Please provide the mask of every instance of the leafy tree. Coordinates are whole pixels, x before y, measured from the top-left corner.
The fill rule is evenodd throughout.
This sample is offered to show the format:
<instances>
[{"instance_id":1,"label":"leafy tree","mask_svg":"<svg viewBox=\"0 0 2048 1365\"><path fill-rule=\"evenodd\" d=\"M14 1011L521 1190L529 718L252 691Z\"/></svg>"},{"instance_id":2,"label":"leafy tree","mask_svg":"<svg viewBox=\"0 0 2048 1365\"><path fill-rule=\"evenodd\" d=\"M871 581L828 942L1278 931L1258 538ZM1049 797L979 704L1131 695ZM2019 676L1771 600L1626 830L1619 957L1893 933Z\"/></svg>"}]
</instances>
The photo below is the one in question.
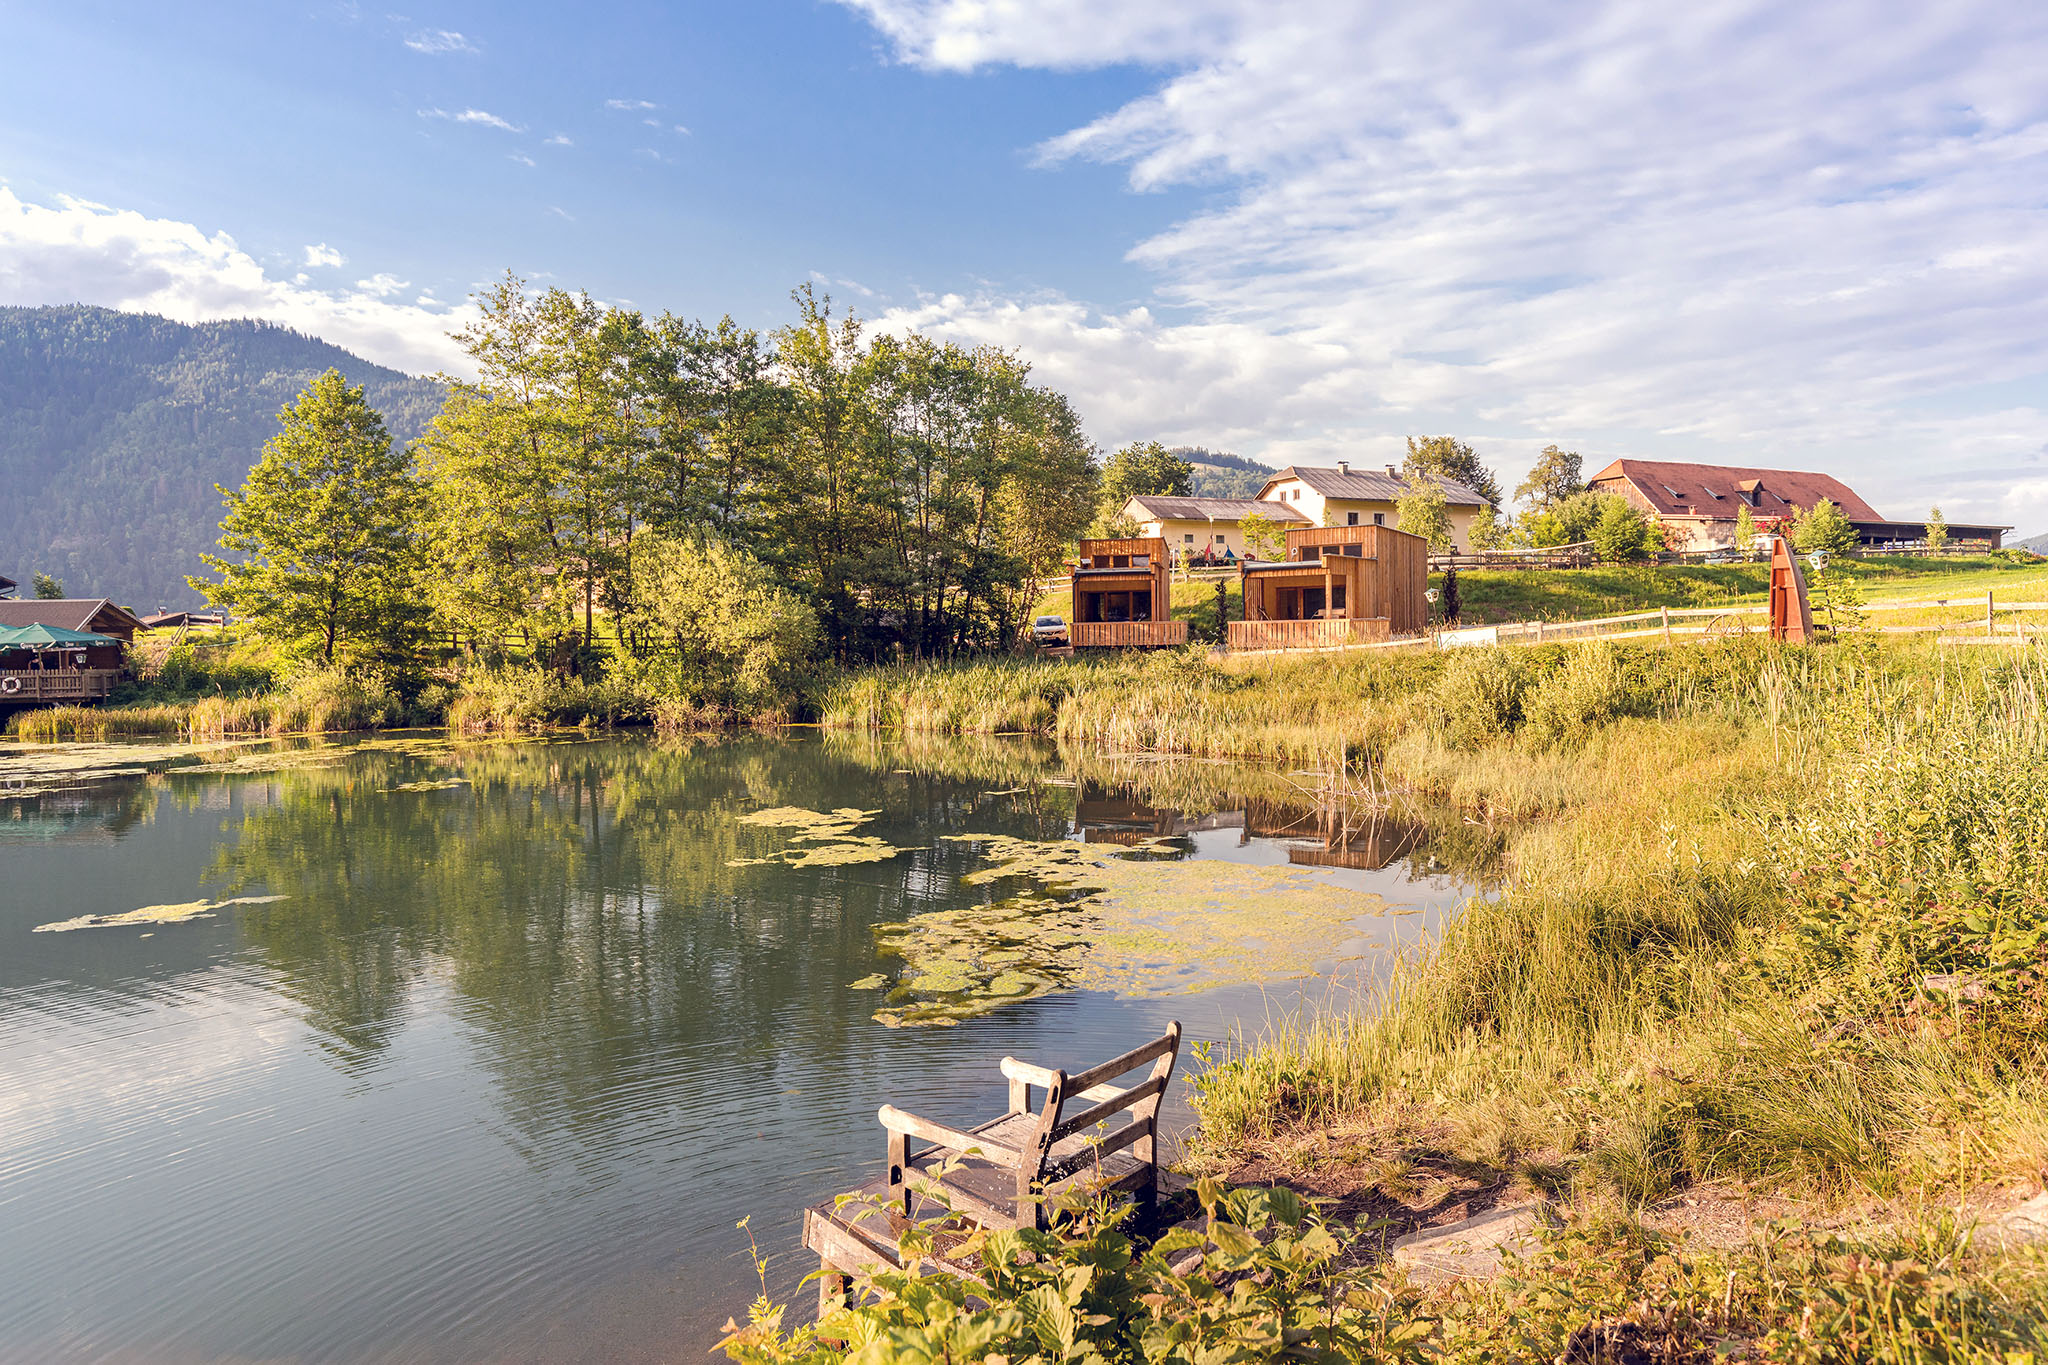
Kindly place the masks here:
<instances>
[{"instance_id":1,"label":"leafy tree","mask_svg":"<svg viewBox=\"0 0 2048 1365\"><path fill-rule=\"evenodd\" d=\"M1521 519L1521 535L1531 547L1547 547L1585 543L1593 540L1594 530L1609 503L1613 501L1627 502L1620 495L1590 490L1582 490L1543 508L1530 509Z\"/></svg>"},{"instance_id":2,"label":"leafy tree","mask_svg":"<svg viewBox=\"0 0 2048 1365\"><path fill-rule=\"evenodd\" d=\"M1536 511L1544 511L1585 491L1582 475L1582 458L1577 452L1567 452L1552 444L1545 447L1529 474L1517 488L1515 495L1517 501L1529 503Z\"/></svg>"},{"instance_id":3,"label":"leafy tree","mask_svg":"<svg viewBox=\"0 0 2048 1365\"><path fill-rule=\"evenodd\" d=\"M1745 552L1752 550L1756 544L1757 528L1754 517L1749 507L1745 504L1738 507L1734 526L1734 542L1736 547Z\"/></svg>"},{"instance_id":4,"label":"leafy tree","mask_svg":"<svg viewBox=\"0 0 2048 1365\"><path fill-rule=\"evenodd\" d=\"M1618 563L1640 562L1649 553L1649 541L1652 525L1642 512L1621 496L1609 495L1605 501L1592 532L1592 539L1596 550L1603 560Z\"/></svg>"},{"instance_id":5,"label":"leafy tree","mask_svg":"<svg viewBox=\"0 0 2048 1365\"><path fill-rule=\"evenodd\" d=\"M1135 495L1192 496L1193 468L1191 462L1155 441L1128 445L1113 453L1104 464L1101 481L1101 506L1105 517L1114 515Z\"/></svg>"},{"instance_id":6,"label":"leafy tree","mask_svg":"<svg viewBox=\"0 0 2048 1365\"><path fill-rule=\"evenodd\" d=\"M1838 554L1854 549L1860 540L1853 525L1832 501L1823 498L1811 508L1796 516L1791 533L1794 546L1803 554L1818 552Z\"/></svg>"},{"instance_id":7,"label":"leafy tree","mask_svg":"<svg viewBox=\"0 0 2048 1365\"><path fill-rule=\"evenodd\" d=\"M59 600L64 598L64 585L59 579L40 571L33 574L32 581L34 597L38 600Z\"/></svg>"},{"instance_id":8,"label":"leafy tree","mask_svg":"<svg viewBox=\"0 0 2048 1365\"><path fill-rule=\"evenodd\" d=\"M815 611L762 561L717 539L693 541L642 536L625 622L643 687L657 702L751 716L779 710L800 693L820 638Z\"/></svg>"},{"instance_id":9,"label":"leafy tree","mask_svg":"<svg viewBox=\"0 0 2048 1365\"><path fill-rule=\"evenodd\" d=\"M1472 522L1469 537L1469 548L1476 553L1503 547L1508 542L1509 528L1498 517L1494 507L1489 505L1480 507Z\"/></svg>"},{"instance_id":10,"label":"leafy tree","mask_svg":"<svg viewBox=\"0 0 2048 1365\"><path fill-rule=\"evenodd\" d=\"M361 386L349 386L338 370L328 370L278 415L282 430L267 443L240 490L220 489L227 509L219 545L241 559L202 555L218 582L195 576L186 580L213 603L233 608L264 635L313 652L328 664L346 647L399 648L417 622L419 554L414 533L421 498L408 452L396 448Z\"/></svg>"},{"instance_id":11,"label":"leafy tree","mask_svg":"<svg viewBox=\"0 0 2048 1365\"><path fill-rule=\"evenodd\" d=\"M1405 483L1405 490L1395 505L1397 529L1425 538L1432 552L1441 552L1449 549L1452 543L1453 530L1449 515L1447 498L1441 487L1431 480L1419 479Z\"/></svg>"},{"instance_id":12,"label":"leafy tree","mask_svg":"<svg viewBox=\"0 0 2048 1365\"><path fill-rule=\"evenodd\" d=\"M1280 559L1284 553L1285 528L1275 519L1255 511L1245 515L1240 524L1240 534L1248 555L1263 559Z\"/></svg>"},{"instance_id":13,"label":"leafy tree","mask_svg":"<svg viewBox=\"0 0 2048 1365\"><path fill-rule=\"evenodd\" d=\"M1928 548L1938 550L1946 547L1949 540L1948 526L1939 506L1931 507L1927 518L1925 537Z\"/></svg>"},{"instance_id":14,"label":"leafy tree","mask_svg":"<svg viewBox=\"0 0 2048 1365\"><path fill-rule=\"evenodd\" d=\"M1407 455L1403 469L1403 479L1411 484L1431 475L1448 479L1480 493L1488 504L1497 507L1503 502L1497 475L1483 464L1472 446L1452 436L1411 437L1407 439Z\"/></svg>"}]
</instances>

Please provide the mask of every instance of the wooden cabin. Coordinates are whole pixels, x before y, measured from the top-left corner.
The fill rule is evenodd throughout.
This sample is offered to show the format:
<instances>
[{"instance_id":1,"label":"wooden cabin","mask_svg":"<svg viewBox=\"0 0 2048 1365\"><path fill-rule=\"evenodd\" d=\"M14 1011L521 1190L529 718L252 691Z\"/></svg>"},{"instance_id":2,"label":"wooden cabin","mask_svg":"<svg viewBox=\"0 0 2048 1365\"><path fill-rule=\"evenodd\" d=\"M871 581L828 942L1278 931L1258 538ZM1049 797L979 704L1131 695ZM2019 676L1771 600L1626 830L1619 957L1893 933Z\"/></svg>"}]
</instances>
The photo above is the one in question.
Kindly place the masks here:
<instances>
[{"instance_id":1,"label":"wooden cabin","mask_svg":"<svg viewBox=\"0 0 2048 1365\"><path fill-rule=\"evenodd\" d=\"M1186 644L1187 623L1171 620L1171 582L1167 542L1160 538L1082 539L1073 573L1073 618L1069 628L1073 647L1155 647Z\"/></svg>"},{"instance_id":2,"label":"wooden cabin","mask_svg":"<svg viewBox=\"0 0 2048 1365\"><path fill-rule=\"evenodd\" d=\"M1288 530L1284 560L1247 563L1240 566L1244 619L1228 625L1228 644L1235 649L1317 648L1378 641L1421 633L1428 627L1427 580L1428 545L1423 538L1378 524Z\"/></svg>"}]
</instances>

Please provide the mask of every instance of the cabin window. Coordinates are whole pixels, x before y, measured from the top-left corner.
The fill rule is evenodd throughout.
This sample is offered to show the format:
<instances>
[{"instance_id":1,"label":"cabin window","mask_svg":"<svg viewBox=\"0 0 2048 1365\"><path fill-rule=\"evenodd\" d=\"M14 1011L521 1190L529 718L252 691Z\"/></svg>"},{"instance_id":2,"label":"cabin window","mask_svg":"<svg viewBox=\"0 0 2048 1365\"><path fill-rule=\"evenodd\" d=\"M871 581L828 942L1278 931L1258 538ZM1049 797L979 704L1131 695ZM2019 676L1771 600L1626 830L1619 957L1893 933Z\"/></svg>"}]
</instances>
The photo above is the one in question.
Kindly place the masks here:
<instances>
[{"instance_id":1,"label":"cabin window","mask_svg":"<svg viewBox=\"0 0 2048 1365\"><path fill-rule=\"evenodd\" d=\"M1131 567L1131 557L1127 555L1112 555L1108 567L1115 568L1124 568Z\"/></svg>"},{"instance_id":2,"label":"cabin window","mask_svg":"<svg viewBox=\"0 0 2048 1365\"><path fill-rule=\"evenodd\" d=\"M1347 514L1347 525L1355 526L1359 524L1360 520L1359 512L1353 511Z\"/></svg>"},{"instance_id":3,"label":"cabin window","mask_svg":"<svg viewBox=\"0 0 2048 1365\"><path fill-rule=\"evenodd\" d=\"M1140 554L1132 557L1131 562L1131 566L1137 568L1150 568L1150 558L1149 554Z\"/></svg>"},{"instance_id":4,"label":"cabin window","mask_svg":"<svg viewBox=\"0 0 2048 1365\"><path fill-rule=\"evenodd\" d=\"M1318 561L1320 556L1320 547L1313 545L1301 546L1299 552L1299 561Z\"/></svg>"},{"instance_id":5,"label":"cabin window","mask_svg":"<svg viewBox=\"0 0 2048 1365\"><path fill-rule=\"evenodd\" d=\"M1340 582L1333 585L1331 600L1331 609L1335 611L1342 611L1346 605L1346 584Z\"/></svg>"},{"instance_id":6,"label":"cabin window","mask_svg":"<svg viewBox=\"0 0 2048 1365\"><path fill-rule=\"evenodd\" d=\"M1362 545L1354 543L1343 546L1343 555L1351 557L1362 557Z\"/></svg>"}]
</instances>

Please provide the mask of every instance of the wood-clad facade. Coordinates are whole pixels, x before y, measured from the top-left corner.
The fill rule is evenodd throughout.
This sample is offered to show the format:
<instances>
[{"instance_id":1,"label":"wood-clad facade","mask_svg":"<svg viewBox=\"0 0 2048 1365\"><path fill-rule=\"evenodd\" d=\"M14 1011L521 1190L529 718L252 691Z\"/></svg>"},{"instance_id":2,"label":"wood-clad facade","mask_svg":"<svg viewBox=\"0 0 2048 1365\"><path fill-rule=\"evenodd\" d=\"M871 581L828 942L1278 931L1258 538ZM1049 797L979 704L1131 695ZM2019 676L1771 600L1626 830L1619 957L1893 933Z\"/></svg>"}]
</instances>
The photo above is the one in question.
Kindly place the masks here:
<instances>
[{"instance_id":1,"label":"wood-clad facade","mask_svg":"<svg viewBox=\"0 0 2048 1365\"><path fill-rule=\"evenodd\" d=\"M1171 620L1171 584L1167 542L1160 538L1086 539L1080 542L1078 558L1072 576L1074 610L1069 632L1073 647L1157 647L1187 643L1187 623Z\"/></svg>"},{"instance_id":2,"label":"wood-clad facade","mask_svg":"<svg viewBox=\"0 0 2048 1365\"><path fill-rule=\"evenodd\" d=\"M1327 647L1419 634L1428 627L1427 582L1428 546L1422 538L1384 526L1361 525L1293 530L1286 534L1286 560L1240 566L1244 619L1229 625L1229 646L1246 650Z\"/></svg>"}]
</instances>

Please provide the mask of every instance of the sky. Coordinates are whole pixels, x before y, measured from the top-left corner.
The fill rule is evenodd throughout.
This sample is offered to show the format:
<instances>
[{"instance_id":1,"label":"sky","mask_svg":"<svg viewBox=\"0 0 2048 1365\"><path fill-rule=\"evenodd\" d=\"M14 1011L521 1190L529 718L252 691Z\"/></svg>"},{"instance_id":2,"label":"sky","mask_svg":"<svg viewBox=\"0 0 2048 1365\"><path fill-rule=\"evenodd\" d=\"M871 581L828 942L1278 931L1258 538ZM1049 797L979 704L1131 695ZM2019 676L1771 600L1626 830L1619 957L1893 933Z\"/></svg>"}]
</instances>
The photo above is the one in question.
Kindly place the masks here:
<instances>
[{"instance_id":1,"label":"sky","mask_svg":"<svg viewBox=\"0 0 2048 1365\"><path fill-rule=\"evenodd\" d=\"M1472 442L1512 487L1545 444L1581 451L1588 472L1621 455L1834 472L1887 514L2048 528L2048 6L2023 3L1433 3L1309 0L766 0L734 4L336 4L332 0L162 5L0 3L0 304L89 302L189 319L266 316L408 371L464 371L453 342L473 290L506 271L623 306L775 327L791 319L790 289L810 281L879 326L1013 348L1076 404L1094 441L1203 444L1280 464L1398 461L1407 435L1452 433Z\"/></svg>"}]
</instances>

